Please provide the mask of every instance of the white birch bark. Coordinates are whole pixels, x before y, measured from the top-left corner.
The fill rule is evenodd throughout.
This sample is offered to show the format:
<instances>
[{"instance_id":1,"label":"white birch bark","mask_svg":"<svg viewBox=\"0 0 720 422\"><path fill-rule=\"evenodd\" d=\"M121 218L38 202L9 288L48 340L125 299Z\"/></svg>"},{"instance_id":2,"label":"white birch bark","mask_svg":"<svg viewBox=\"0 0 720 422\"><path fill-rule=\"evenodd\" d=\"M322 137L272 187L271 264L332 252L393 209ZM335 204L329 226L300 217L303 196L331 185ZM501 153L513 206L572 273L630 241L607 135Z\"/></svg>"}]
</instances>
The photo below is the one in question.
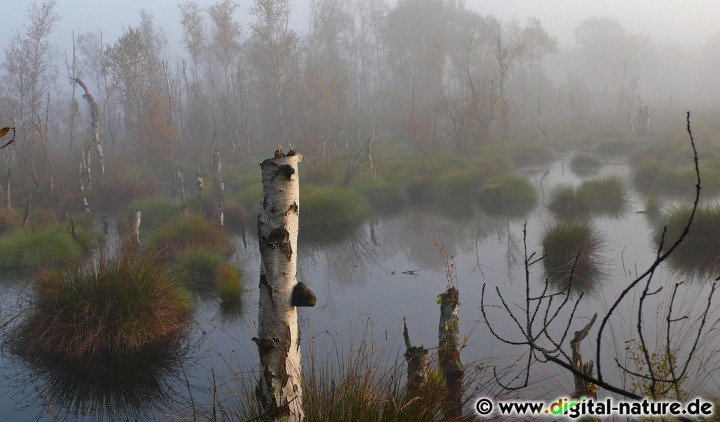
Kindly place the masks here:
<instances>
[{"instance_id":1,"label":"white birch bark","mask_svg":"<svg viewBox=\"0 0 720 422\"><path fill-rule=\"evenodd\" d=\"M74 78L73 81L79 85L83 89L85 98L91 110L91 122L92 136L98 162L99 169L98 182L102 185L105 174L105 166L103 149L100 142L99 115L98 106L85 83L79 78ZM89 156L88 158L88 164L89 162Z\"/></svg>"},{"instance_id":2,"label":"white birch bark","mask_svg":"<svg viewBox=\"0 0 720 422\"><path fill-rule=\"evenodd\" d=\"M261 265L259 291L259 314L258 337L253 339L258 347L262 369L262 373L256 392L259 403L265 411L265 419L277 421L298 421L303 419L302 400L300 336L297 309L292 300L293 292L297 284L296 273L299 202L298 164L303 157L292 152L285 156L278 150L274 158L265 160L261 165L263 189L262 205L258 221L259 245L261 256Z\"/></svg>"}]
</instances>

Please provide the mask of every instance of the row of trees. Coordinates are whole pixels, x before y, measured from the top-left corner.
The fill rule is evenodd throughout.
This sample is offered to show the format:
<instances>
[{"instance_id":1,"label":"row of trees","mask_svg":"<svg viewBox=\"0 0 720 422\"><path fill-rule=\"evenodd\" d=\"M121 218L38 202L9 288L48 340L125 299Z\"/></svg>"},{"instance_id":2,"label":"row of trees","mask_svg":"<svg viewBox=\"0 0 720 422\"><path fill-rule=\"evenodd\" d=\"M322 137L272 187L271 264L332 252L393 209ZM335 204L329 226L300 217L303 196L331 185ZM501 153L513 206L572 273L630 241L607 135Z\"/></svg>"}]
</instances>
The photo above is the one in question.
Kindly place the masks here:
<instances>
[{"instance_id":1,"label":"row of trees","mask_svg":"<svg viewBox=\"0 0 720 422\"><path fill-rule=\"evenodd\" d=\"M30 7L26 21L7 44L1 70L5 88L0 103L0 119L18 127L17 156L32 168L37 183L37 170L52 162L47 149L66 149L79 159L79 146L86 144L92 108L83 108L76 78L85 83L98 106L99 138L112 154L126 154L141 163L176 154L190 156L214 148L238 157L252 152L262 145L301 144L306 154L339 155L354 142L364 143L377 132L382 138L404 140L424 156L444 147L461 153L493 137L510 138L522 130L535 130L541 119L570 117L584 122L607 95L622 119L641 105L639 77L653 52L651 40L628 33L616 21L590 18L578 27L574 64L593 71L554 80L542 69L548 55L557 54L557 43L538 20L504 22L471 10L458 0L401 0L391 7L386 0L312 0L309 32L301 34L289 28L290 8L289 0L255 0L250 9L251 23L243 27L236 16L243 11L236 0L219 0L209 5L192 0L179 5L184 57L169 57L167 50L168 41L147 12L141 10L139 24L127 27L117 40L105 40L101 31L73 35L71 50L57 55L51 37L58 19L55 0Z\"/></svg>"}]
</instances>

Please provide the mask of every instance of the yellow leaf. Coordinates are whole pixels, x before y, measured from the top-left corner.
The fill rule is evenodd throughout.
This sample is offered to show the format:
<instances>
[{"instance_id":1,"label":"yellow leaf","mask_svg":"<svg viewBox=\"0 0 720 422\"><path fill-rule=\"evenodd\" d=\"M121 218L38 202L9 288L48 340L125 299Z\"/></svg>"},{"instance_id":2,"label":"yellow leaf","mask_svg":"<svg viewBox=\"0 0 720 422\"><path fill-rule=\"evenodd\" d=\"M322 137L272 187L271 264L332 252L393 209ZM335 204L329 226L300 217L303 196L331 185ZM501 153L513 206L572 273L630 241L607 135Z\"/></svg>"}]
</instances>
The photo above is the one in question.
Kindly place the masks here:
<instances>
[{"instance_id":1,"label":"yellow leaf","mask_svg":"<svg viewBox=\"0 0 720 422\"><path fill-rule=\"evenodd\" d=\"M4 128L0 129L0 138L4 137L10 130L12 128L6 127L2 127Z\"/></svg>"}]
</instances>

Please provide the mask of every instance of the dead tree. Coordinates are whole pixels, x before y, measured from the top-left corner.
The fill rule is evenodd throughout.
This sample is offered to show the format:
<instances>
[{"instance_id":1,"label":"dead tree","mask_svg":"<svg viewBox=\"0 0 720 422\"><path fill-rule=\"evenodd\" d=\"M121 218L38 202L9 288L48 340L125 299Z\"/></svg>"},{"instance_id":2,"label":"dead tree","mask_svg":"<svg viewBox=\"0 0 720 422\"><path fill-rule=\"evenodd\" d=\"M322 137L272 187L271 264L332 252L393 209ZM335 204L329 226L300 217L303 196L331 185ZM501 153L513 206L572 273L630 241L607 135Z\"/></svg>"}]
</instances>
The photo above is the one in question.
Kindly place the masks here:
<instances>
[{"instance_id":1,"label":"dead tree","mask_svg":"<svg viewBox=\"0 0 720 422\"><path fill-rule=\"evenodd\" d=\"M549 137L547 132L543 127L541 123L541 101L542 100L538 99L537 106L537 126L539 130L540 130L546 142L549 142Z\"/></svg>"},{"instance_id":2,"label":"dead tree","mask_svg":"<svg viewBox=\"0 0 720 422\"><path fill-rule=\"evenodd\" d=\"M257 344L262 371L255 395L264 413L264 419L276 421L298 421L303 419L300 341L300 333L297 310L297 306L315 306L315 296L307 286L297 282L296 271L299 201L298 164L303 157L291 150L286 157L279 148L274 157L266 160L261 165L263 192L261 209L258 220L259 247L261 255L258 319L258 336L252 340Z\"/></svg>"},{"instance_id":3,"label":"dead tree","mask_svg":"<svg viewBox=\"0 0 720 422\"><path fill-rule=\"evenodd\" d=\"M224 185L222 177L222 168L220 152L215 150L213 157L213 183L214 185L216 198L218 202L218 215L220 227L224 225L224 213L223 209L224 195Z\"/></svg>"},{"instance_id":4,"label":"dead tree","mask_svg":"<svg viewBox=\"0 0 720 422\"><path fill-rule=\"evenodd\" d=\"M87 213L89 213L88 203L85 194L85 190L83 182L83 172L84 164L82 161L79 165L78 176L78 188L80 192L81 196L83 210Z\"/></svg>"},{"instance_id":5,"label":"dead tree","mask_svg":"<svg viewBox=\"0 0 720 422\"><path fill-rule=\"evenodd\" d=\"M81 147L81 150L83 174L87 183L87 189L90 190L92 186L92 181L90 165L91 165L90 152L88 147L87 152L84 147Z\"/></svg>"},{"instance_id":6,"label":"dead tree","mask_svg":"<svg viewBox=\"0 0 720 422\"><path fill-rule=\"evenodd\" d=\"M7 158L6 161L5 187L6 201L6 210L12 210L11 189L12 164L10 158Z\"/></svg>"},{"instance_id":7,"label":"dead tree","mask_svg":"<svg viewBox=\"0 0 720 422\"><path fill-rule=\"evenodd\" d=\"M580 344L584 338L588 335L597 318L596 312L588 324L582 330L576 331L573 338L570 342L570 345L572 350L571 363L576 370L585 374L589 377L593 377L593 361L584 362L580 350ZM574 377L575 389L571 395L572 398L590 398L597 399L597 386L576 375Z\"/></svg>"},{"instance_id":8,"label":"dead tree","mask_svg":"<svg viewBox=\"0 0 720 422\"><path fill-rule=\"evenodd\" d=\"M403 333L406 349L404 356L407 362L407 401L410 402L422 396L423 392L427 385L429 369L429 361L428 350L421 346L412 346L405 318L403 318L403 324L404 328Z\"/></svg>"},{"instance_id":9,"label":"dead tree","mask_svg":"<svg viewBox=\"0 0 720 422\"><path fill-rule=\"evenodd\" d=\"M26 206L21 226L22 229L25 229L27 225L29 220L29 216L31 207L32 193L30 193Z\"/></svg>"},{"instance_id":10,"label":"dead tree","mask_svg":"<svg viewBox=\"0 0 720 422\"><path fill-rule=\"evenodd\" d=\"M197 178L196 185L197 195L200 197L204 196L203 195L204 182L203 179L203 173L201 168L199 164L197 167Z\"/></svg>"},{"instance_id":11,"label":"dead tree","mask_svg":"<svg viewBox=\"0 0 720 422\"><path fill-rule=\"evenodd\" d=\"M172 90L172 85L171 80L168 69L168 62L163 60L162 65L166 82L167 93L168 101L168 105L169 111L167 120L169 125L172 126L175 124L175 107L173 95Z\"/></svg>"},{"instance_id":12,"label":"dead tree","mask_svg":"<svg viewBox=\"0 0 720 422\"><path fill-rule=\"evenodd\" d=\"M99 168L98 181L101 185L105 175L105 166L103 149L100 140L99 113L97 104L94 98L91 94L86 84L79 78L76 77L71 80L82 88L84 92L83 98L87 101L91 112L91 120L92 140L95 150ZM89 156L88 158L88 164L89 162Z\"/></svg>"},{"instance_id":13,"label":"dead tree","mask_svg":"<svg viewBox=\"0 0 720 422\"><path fill-rule=\"evenodd\" d=\"M440 306L439 332L438 337L439 341L438 356L439 364L445 380L447 392L447 396L443 405L443 413L447 419L459 418L462 413L462 384L464 376L464 369L460 359L459 336L459 293L456 287L452 286L438 296L438 302Z\"/></svg>"},{"instance_id":14,"label":"dead tree","mask_svg":"<svg viewBox=\"0 0 720 422\"><path fill-rule=\"evenodd\" d=\"M134 244L139 247L140 245L140 236L141 214L141 210L136 210L135 213L133 228L133 236Z\"/></svg>"},{"instance_id":15,"label":"dead tree","mask_svg":"<svg viewBox=\"0 0 720 422\"><path fill-rule=\"evenodd\" d=\"M521 380L513 385L502 382L494 369L495 380L506 390L519 390L529 386L530 370L535 363L551 362L572 373L575 378L585 383L585 389L591 392L594 386L630 399L641 400L641 395L606 379L602 370L603 345L609 341L605 336L610 319L618 316L620 303L627 300L634 300L633 306L637 311L637 321L634 334L639 344L644 372L640 373L623 365L616 356L613 362L626 374L641 379L649 387L641 393L656 400L672 392L678 400L682 399L680 383L689 375L691 361L698 352L701 339L707 330L708 318L719 279L713 282L707 297L703 299L704 305L696 307L698 313L695 318L694 331L683 338L682 344L673 342L671 338L672 328L691 316L677 316L675 297L682 283L675 283L670 300L660 302L661 311L665 313L665 344L657 354L669 367L663 376L658 374L646 340L646 329L643 317L648 299L661 291L664 286L653 287L653 279L659 266L666 261L686 237L694 221L698 207L701 184L698 155L688 112L687 117L687 130L693 152L696 180L695 196L687 223L676 240L666 239L667 227L663 231L655 260L642 272L627 284L609 305L596 334L595 354L596 375L591 374L587 365L578 365L579 359L574 360L562 347L576 318L576 313L585 293L571 294L574 277L574 267L571 271L568 285L558 291L551 289L547 278L540 290L530 285L530 273L533 266L545 259L533 253L528 256L526 227L524 231L525 302L522 307L516 308L506 300L500 288L494 288L500 302L497 307L508 317L518 334L516 338L501 334L489 317L487 309L493 305L486 305L486 285L483 285L481 297L481 313L492 335L501 342L514 346L527 348L525 363L513 379ZM576 338L580 339L583 329ZM682 361L676 356L683 356Z\"/></svg>"}]
</instances>

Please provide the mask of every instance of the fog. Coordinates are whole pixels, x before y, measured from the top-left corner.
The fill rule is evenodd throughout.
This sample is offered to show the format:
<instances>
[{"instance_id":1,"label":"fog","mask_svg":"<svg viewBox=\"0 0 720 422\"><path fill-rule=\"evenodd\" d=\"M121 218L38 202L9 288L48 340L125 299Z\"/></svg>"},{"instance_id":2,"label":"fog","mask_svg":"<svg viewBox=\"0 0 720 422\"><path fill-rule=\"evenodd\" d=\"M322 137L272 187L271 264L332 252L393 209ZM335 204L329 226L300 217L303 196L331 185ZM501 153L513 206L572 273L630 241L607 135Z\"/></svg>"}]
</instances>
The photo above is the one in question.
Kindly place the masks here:
<instances>
[{"instance_id":1,"label":"fog","mask_svg":"<svg viewBox=\"0 0 720 422\"><path fill-rule=\"evenodd\" d=\"M262 257L277 242L291 266L282 295L294 290L295 258L300 281L317 293L317 307L300 311L303 357L321 363L317 352L358 340L349 321L361 319L386 355L402 357L401 322L407 320L414 342L435 348L439 326L463 335L462 361L480 370L499 355L502 369L486 380L466 378L467 385L494 397L508 385L518 386L527 397L555 398L572 390L564 370L534 359L546 353L522 338L531 332L509 314L533 302L546 318L526 322L533 332L547 334L554 355L580 322L609 311L606 336L593 360L605 367L608 383L647 389L646 376L631 374L659 364L641 350L656 351L661 366L692 357L699 343L705 360L682 363L690 375L678 378L690 396L711 391L718 398L719 385L705 383L720 366L720 344L703 330L705 316L670 318L710 307L716 285L699 282L719 275L720 243L720 46L720 1L441 0L143 0L0 0L5 19L0 29L0 313L0 345L23 333L14 347L0 347L0 418L38 418L67 404L66 414L99 416L187 415L190 407L202 417L214 414L217 396L234 419L254 419L255 404L232 402L255 381L237 378L257 370L258 321ZM144 343L103 342L115 333L103 323L128 316L156 297L112 293L155 284L134 282L138 273L170 283L174 295L165 295L176 324ZM110 310L117 295L122 312L108 316L98 311L100 325L77 323L86 312L66 311L56 297L75 275L91 288L101 278L114 288L98 293L98 309ZM86 359L81 350L62 350L80 342L65 331L81 326L97 329L91 357L109 360L65 382L66 359ZM147 369L154 388L131 370L126 388L101 389L138 350L157 352L162 370ZM437 294L457 288L463 306L460 321L438 323ZM105 259L146 266L157 273L128 270L129 277L106 276ZM286 225L264 236L256 231L262 211ZM487 304L496 324L520 340L507 342L493 332L481 306ZM388 373L382 403L396 403L397 377ZM334 409L335 378L322 376L329 402ZM58 336L35 336L38 322L57 328ZM268 206L267 193L283 198L283 206ZM377 368L390 367L359 355L357 361ZM164 377L181 387L181 397L165 387ZM651 265L647 282L631 279ZM630 282L646 292L620 293ZM323 343L324 333L336 335L340 343ZM147 327L166 328L149 314ZM547 329L557 315L566 327ZM168 355L158 342L183 352ZM52 396L68 402L46 405ZM702 342L685 341L697 332ZM88 302L79 292L77 307Z\"/></svg>"}]
</instances>

